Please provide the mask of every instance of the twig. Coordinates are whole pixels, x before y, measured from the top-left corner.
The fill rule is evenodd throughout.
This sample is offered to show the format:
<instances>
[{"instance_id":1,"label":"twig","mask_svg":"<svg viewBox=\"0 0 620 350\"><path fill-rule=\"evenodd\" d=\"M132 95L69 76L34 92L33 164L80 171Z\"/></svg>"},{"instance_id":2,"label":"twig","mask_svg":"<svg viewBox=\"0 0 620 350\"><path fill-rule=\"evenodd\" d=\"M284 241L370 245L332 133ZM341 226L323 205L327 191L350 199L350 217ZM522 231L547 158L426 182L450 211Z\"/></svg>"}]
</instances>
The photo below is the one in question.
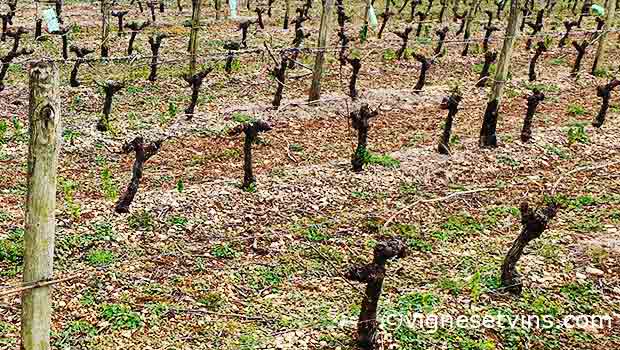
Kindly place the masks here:
<instances>
[{"instance_id":1,"label":"twig","mask_svg":"<svg viewBox=\"0 0 620 350\"><path fill-rule=\"evenodd\" d=\"M0 292L0 297L2 297L14 294L20 293L20 292L32 289L44 287L68 281L77 278L81 276L80 274L76 274L68 277L58 279L50 280L42 280L37 282L29 283L24 285Z\"/></svg>"},{"instance_id":2,"label":"twig","mask_svg":"<svg viewBox=\"0 0 620 350\"><path fill-rule=\"evenodd\" d=\"M310 244L303 242L302 243L302 244L311 248L312 249L325 261L334 269L335 273L351 286L355 291L361 295L365 295L359 288L359 287L353 284L350 280L345 277L344 273L340 272L338 268L333 264L334 263L322 254L317 248Z\"/></svg>"},{"instance_id":3,"label":"twig","mask_svg":"<svg viewBox=\"0 0 620 350\"><path fill-rule=\"evenodd\" d=\"M612 162L601 165L595 166L583 167L577 168L559 176L552 189L552 194L553 196L556 192L557 187L563 178L564 178L578 172L595 170L608 167L609 166L620 164L620 161L614 161L616 162Z\"/></svg>"},{"instance_id":4,"label":"twig","mask_svg":"<svg viewBox=\"0 0 620 350\"><path fill-rule=\"evenodd\" d=\"M481 188L477 189L465 191L455 192L443 197L436 198L423 200L419 200L403 208L394 214L387 220L383 226L383 228L387 228L392 221L399 215L403 212L418 204L423 203L429 203L443 201L449 199L453 197L460 196L468 194L483 192L492 191L496 191L501 190L498 188Z\"/></svg>"}]
</instances>

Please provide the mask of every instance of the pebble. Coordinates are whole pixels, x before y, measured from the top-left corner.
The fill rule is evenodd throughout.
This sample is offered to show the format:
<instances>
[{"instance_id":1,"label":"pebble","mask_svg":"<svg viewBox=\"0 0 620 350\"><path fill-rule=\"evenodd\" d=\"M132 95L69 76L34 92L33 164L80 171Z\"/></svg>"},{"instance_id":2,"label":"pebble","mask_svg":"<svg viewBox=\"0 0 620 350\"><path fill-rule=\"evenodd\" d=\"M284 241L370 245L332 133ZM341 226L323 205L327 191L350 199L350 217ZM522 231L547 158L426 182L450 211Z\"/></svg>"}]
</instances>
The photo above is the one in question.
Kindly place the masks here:
<instances>
[{"instance_id":1,"label":"pebble","mask_svg":"<svg viewBox=\"0 0 620 350\"><path fill-rule=\"evenodd\" d=\"M587 267L586 269L586 273L591 274L597 276L603 276L604 274L605 273L601 270L596 268L591 267Z\"/></svg>"}]
</instances>

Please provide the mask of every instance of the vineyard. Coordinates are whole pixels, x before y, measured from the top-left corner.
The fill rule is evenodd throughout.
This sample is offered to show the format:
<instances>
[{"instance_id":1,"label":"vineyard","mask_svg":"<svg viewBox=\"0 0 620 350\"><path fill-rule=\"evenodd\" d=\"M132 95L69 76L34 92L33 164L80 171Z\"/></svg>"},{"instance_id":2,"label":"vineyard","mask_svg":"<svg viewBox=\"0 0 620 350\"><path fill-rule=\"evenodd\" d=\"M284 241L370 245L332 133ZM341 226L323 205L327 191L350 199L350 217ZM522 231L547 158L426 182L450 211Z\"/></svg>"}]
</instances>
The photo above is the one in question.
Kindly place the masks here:
<instances>
[{"instance_id":1,"label":"vineyard","mask_svg":"<svg viewBox=\"0 0 620 350\"><path fill-rule=\"evenodd\" d=\"M620 64L620 28L613 0L598 4L588 0L385 0L89 0L2 0L0 48L0 349L396 349L614 349L620 346ZM511 321L492 326L412 325L412 318L437 315L513 320L536 317L553 319L546 327ZM601 328L586 322L561 323L568 318L603 317Z\"/></svg>"}]
</instances>

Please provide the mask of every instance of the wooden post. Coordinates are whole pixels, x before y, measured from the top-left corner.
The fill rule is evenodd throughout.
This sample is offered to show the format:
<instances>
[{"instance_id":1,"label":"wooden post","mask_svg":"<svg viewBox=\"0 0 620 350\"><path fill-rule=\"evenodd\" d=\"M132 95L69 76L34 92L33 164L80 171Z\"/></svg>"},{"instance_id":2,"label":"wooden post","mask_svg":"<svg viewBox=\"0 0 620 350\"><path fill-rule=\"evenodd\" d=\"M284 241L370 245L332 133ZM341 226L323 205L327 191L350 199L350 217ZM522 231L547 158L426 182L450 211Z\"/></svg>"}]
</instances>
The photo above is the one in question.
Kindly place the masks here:
<instances>
[{"instance_id":1,"label":"wooden post","mask_svg":"<svg viewBox=\"0 0 620 350\"><path fill-rule=\"evenodd\" d=\"M285 0L285 14L284 18L283 29L287 30L289 27L290 9L290 0Z\"/></svg>"},{"instance_id":2,"label":"wooden post","mask_svg":"<svg viewBox=\"0 0 620 350\"><path fill-rule=\"evenodd\" d=\"M469 44L468 40L470 40L471 34L471 26L476 17L478 11L480 7L481 0L472 0L465 22L464 38L465 44L465 48L462 54L464 56L468 55L469 48Z\"/></svg>"},{"instance_id":3,"label":"wooden post","mask_svg":"<svg viewBox=\"0 0 620 350\"><path fill-rule=\"evenodd\" d=\"M58 158L61 136L60 115L59 72L56 64L39 62L30 67L30 88L29 111L30 133L28 164L28 189L26 201L23 282L30 283L44 281L52 278L53 266L57 172ZM23 291L22 298L21 350L50 350L51 304L49 286Z\"/></svg>"},{"instance_id":4,"label":"wooden post","mask_svg":"<svg viewBox=\"0 0 620 350\"><path fill-rule=\"evenodd\" d=\"M606 43L608 35L607 31L611 29L614 22L615 13L616 7L616 1L608 0L606 3L606 16L605 23L601 30L603 31L598 34L598 46L591 73L594 75L601 67L602 62L604 58L605 52Z\"/></svg>"},{"instance_id":5,"label":"wooden post","mask_svg":"<svg viewBox=\"0 0 620 350\"><path fill-rule=\"evenodd\" d=\"M519 6L519 0L511 0L509 19L499 60L498 61L492 90L485 113L480 135L480 146L485 147L495 147L497 144L495 129L496 127L500 101L509 71L514 44L519 34L519 24L521 12Z\"/></svg>"},{"instance_id":6,"label":"wooden post","mask_svg":"<svg viewBox=\"0 0 620 350\"><path fill-rule=\"evenodd\" d=\"M111 13L110 8L110 0L101 0L102 25L101 51L101 57L106 59L109 55L109 48L110 26L110 17Z\"/></svg>"},{"instance_id":7,"label":"wooden post","mask_svg":"<svg viewBox=\"0 0 620 350\"><path fill-rule=\"evenodd\" d=\"M202 0L192 0L192 17L189 49L190 53L190 64L189 75L192 76L196 73L196 56L197 46L198 32L200 28L200 16L201 4Z\"/></svg>"},{"instance_id":8,"label":"wooden post","mask_svg":"<svg viewBox=\"0 0 620 350\"><path fill-rule=\"evenodd\" d=\"M370 7L372 6L373 0L367 0L365 8L364 19L364 25L367 29L368 28L369 22L369 17Z\"/></svg>"},{"instance_id":9,"label":"wooden post","mask_svg":"<svg viewBox=\"0 0 620 350\"><path fill-rule=\"evenodd\" d=\"M222 11L221 6L222 5L221 0L215 0L216 19L216 20L220 20L221 18Z\"/></svg>"},{"instance_id":10,"label":"wooden post","mask_svg":"<svg viewBox=\"0 0 620 350\"><path fill-rule=\"evenodd\" d=\"M329 28L334 5L334 0L325 0L322 12L318 45L319 50L316 56L311 87L309 97L310 102L320 100L321 83L321 79L323 71L323 65L325 57L324 49L325 49L328 38Z\"/></svg>"}]
</instances>

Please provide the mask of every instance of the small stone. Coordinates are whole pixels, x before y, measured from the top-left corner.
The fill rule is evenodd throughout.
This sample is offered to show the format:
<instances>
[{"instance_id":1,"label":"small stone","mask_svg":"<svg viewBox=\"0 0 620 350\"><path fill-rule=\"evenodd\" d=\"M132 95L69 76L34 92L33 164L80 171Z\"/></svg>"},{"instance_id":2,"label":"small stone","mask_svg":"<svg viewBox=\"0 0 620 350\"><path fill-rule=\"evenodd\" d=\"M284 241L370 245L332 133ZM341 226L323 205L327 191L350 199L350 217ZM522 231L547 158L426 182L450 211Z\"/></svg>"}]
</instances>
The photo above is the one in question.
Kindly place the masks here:
<instances>
[{"instance_id":1,"label":"small stone","mask_svg":"<svg viewBox=\"0 0 620 350\"><path fill-rule=\"evenodd\" d=\"M586 279L587 276L581 273L576 273L576 278L580 280L582 280Z\"/></svg>"},{"instance_id":2,"label":"small stone","mask_svg":"<svg viewBox=\"0 0 620 350\"><path fill-rule=\"evenodd\" d=\"M605 273L601 270L596 268L591 267L587 267L586 269L586 273L591 274L597 276L603 276L604 274Z\"/></svg>"}]
</instances>

